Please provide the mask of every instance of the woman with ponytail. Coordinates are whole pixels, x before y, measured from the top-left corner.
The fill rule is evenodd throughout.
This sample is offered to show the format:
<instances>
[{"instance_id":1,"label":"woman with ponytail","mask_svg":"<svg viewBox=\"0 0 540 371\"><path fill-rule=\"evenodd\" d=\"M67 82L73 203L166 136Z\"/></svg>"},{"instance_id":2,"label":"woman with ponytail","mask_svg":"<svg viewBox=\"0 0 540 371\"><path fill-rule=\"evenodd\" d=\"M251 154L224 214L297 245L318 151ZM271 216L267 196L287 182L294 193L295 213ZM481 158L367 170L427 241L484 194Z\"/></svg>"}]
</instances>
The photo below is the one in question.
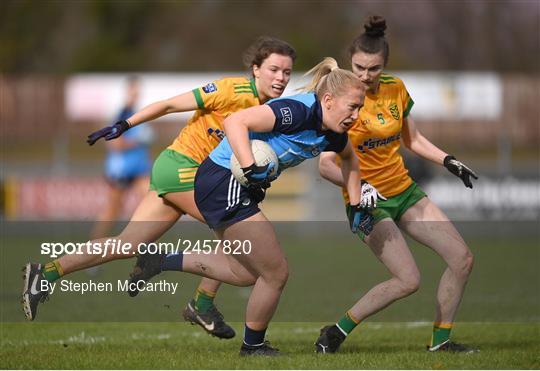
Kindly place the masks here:
<instances>
[{"instance_id":1,"label":"woman with ponytail","mask_svg":"<svg viewBox=\"0 0 540 371\"><path fill-rule=\"evenodd\" d=\"M27 263L24 269L23 309L28 320L36 319L38 305L49 297L49 291L39 287L47 287L65 275L114 260L134 257L138 246L156 241L180 219L186 214L200 221L204 221L196 206L194 196L194 179L196 171L200 164L218 144L224 136L223 120L231 113L262 104L274 98L280 97L289 82L296 53L293 47L285 41L276 38L263 36L258 38L246 51L243 58L251 76L226 77L173 97L152 103L111 126L103 128L89 135L87 142L92 145L102 138L108 141L131 133L144 123L175 112L196 111L169 147L162 151L153 164L150 188L139 204L126 227L118 235L90 241L91 246L102 245L112 239L131 244L132 248L127 251L109 252L103 255L82 251L84 254L66 254L45 264ZM207 332L214 336L227 339L236 336L233 328L226 324L222 315L212 301L220 285L217 281L203 279L197 289L194 297L184 309L183 315L186 320L199 325ZM138 294L137 286L131 286L129 293L132 297ZM138 259L133 273L140 272Z\"/></svg>"},{"instance_id":2,"label":"woman with ponytail","mask_svg":"<svg viewBox=\"0 0 540 371\"><path fill-rule=\"evenodd\" d=\"M143 255L141 267L158 267L144 272L147 279L165 270L179 270L201 275L234 285L245 286L254 286L247 305L244 337L240 355L279 355L278 351L265 341L266 330L276 308L288 276L288 264L271 224L258 207L258 203L264 199L265 191L276 178L270 175L276 167L278 176L288 168L295 166L307 159L317 157L322 151L334 151L342 157L341 171L344 184L350 195L351 203L357 205L352 216L351 229L355 232L360 229L367 235L370 231L370 216L360 209L360 182L358 161L348 140L347 132L358 117L358 112L363 104L365 87L353 73L339 68L334 58L327 58L307 73L314 75L312 81L302 94L272 100L261 106L249 108L231 115L224 122L225 138L201 165L195 179L195 198L197 206L207 223L223 241L250 241L251 250L250 254L230 255L220 253L213 255L195 254ZM250 149L250 139L262 140L269 144L276 153L280 163L270 163L264 166L257 166ZM248 182L247 186L240 185L231 173L230 160L234 152Z\"/></svg>"},{"instance_id":3,"label":"woman with ponytail","mask_svg":"<svg viewBox=\"0 0 540 371\"><path fill-rule=\"evenodd\" d=\"M431 343L428 347L428 351L473 352L477 350L449 340L452 325L473 265L473 255L460 235L444 213L435 205L409 176L399 152L400 139L405 147L420 156L446 168L461 179L466 187L472 188L471 177L477 179L475 173L462 163L433 144L420 133L410 114L413 102L401 80L394 76L382 73L388 62L389 46L385 37L386 23L383 17L372 16L365 25L365 32L354 40L349 50L352 63L352 71L368 87L364 105L356 122L349 132L349 138L359 159L362 179L369 181L383 196L373 214L375 224L370 235L358 234L388 270L392 277L372 288L350 308L336 324L324 327L315 345L318 353L334 353L352 330L362 321L399 299L414 293L419 288L420 274L402 232L435 251L446 263L447 267L440 280L437 296L437 306ZM321 154L319 168L322 176L342 188L345 184L336 163L337 155L331 152ZM348 210L352 201L344 186L343 194Z\"/></svg>"}]
</instances>

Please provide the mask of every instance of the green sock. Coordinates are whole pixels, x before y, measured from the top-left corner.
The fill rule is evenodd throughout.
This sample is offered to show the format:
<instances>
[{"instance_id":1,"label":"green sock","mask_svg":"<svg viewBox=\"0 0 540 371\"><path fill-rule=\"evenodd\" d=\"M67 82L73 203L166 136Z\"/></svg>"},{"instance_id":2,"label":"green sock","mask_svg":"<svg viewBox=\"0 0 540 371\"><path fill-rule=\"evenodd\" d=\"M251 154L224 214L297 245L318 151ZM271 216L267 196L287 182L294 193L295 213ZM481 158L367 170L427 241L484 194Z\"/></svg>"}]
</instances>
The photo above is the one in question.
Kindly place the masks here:
<instances>
[{"instance_id":1,"label":"green sock","mask_svg":"<svg viewBox=\"0 0 540 371\"><path fill-rule=\"evenodd\" d=\"M50 282L53 282L60 278L60 277L64 275L63 271L57 259L53 261L48 263L44 266L43 271L43 275L46 280Z\"/></svg>"},{"instance_id":2,"label":"green sock","mask_svg":"<svg viewBox=\"0 0 540 371\"><path fill-rule=\"evenodd\" d=\"M346 335L350 334L354 329L360 322L351 315L348 311L336 324L342 331L346 333Z\"/></svg>"},{"instance_id":3,"label":"green sock","mask_svg":"<svg viewBox=\"0 0 540 371\"><path fill-rule=\"evenodd\" d=\"M213 303L216 293L210 292L207 291L199 288L197 288L194 299L195 303L195 306L197 310L204 313L205 312L212 308L214 304Z\"/></svg>"},{"instance_id":4,"label":"green sock","mask_svg":"<svg viewBox=\"0 0 540 371\"><path fill-rule=\"evenodd\" d=\"M432 336L431 347L436 346L448 340L449 340L450 334L452 327L452 323L435 323L433 328L433 332Z\"/></svg>"}]
</instances>

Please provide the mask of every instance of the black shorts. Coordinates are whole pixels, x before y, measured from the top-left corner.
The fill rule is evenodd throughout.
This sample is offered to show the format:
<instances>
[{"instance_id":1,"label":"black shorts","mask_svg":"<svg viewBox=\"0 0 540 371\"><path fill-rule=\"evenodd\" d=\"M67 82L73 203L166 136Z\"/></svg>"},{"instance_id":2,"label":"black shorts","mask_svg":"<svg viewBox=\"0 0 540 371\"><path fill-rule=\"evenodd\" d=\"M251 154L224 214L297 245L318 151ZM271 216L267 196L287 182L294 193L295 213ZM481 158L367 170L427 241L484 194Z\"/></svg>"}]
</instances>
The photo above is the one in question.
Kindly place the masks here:
<instances>
[{"instance_id":1,"label":"black shorts","mask_svg":"<svg viewBox=\"0 0 540 371\"><path fill-rule=\"evenodd\" d=\"M216 164L209 158L206 158L201 164L196 174L195 181L195 201L198 208L210 228L215 229L220 229L236 223L256 214L260 211L258 204L262 199L237 182L230 170Z\"/></svg>"}]
</instances>

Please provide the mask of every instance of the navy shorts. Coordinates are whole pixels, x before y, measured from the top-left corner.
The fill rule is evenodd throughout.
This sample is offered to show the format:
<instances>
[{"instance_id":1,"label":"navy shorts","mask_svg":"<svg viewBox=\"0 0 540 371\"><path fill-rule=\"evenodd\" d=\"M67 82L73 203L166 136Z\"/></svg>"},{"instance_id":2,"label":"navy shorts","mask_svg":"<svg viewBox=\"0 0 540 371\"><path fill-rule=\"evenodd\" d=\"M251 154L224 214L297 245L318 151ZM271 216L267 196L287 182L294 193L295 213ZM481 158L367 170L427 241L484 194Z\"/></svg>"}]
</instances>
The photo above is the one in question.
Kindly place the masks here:
<instances>
[{"instance_id":1,"label":"navy shorts","mask_svg":"<svg viewBox=\"0 0 540 371\"><path fill-rule=\"evenodd\" d=\"M258 204L263 198L238 183L232 174L230 170L214 163L210 158L206 158L201 164L196 174L195 181L195 201L198 208L210 228L215 229L221 229L241 221L259 212Z\"/></svg>"}]
</instances>

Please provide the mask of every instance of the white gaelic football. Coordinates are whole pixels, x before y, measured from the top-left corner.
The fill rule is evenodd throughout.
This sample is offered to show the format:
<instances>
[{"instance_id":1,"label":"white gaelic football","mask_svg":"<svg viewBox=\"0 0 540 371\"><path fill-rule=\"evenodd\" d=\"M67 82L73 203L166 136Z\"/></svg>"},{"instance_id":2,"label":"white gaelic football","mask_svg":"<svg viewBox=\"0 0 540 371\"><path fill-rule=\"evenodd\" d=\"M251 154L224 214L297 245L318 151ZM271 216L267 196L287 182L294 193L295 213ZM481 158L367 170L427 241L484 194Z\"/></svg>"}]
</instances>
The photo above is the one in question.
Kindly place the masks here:
<instances>
[{"instance_id":1,"label":"white gaelic football","mask_svg":"<svg viewBox=\"0 0 540 371\"><path fill-rule=\"evenodd\" d=\"M257 166L262 166L266 165L271 162L274 162L275 166L273 171L270 176L276 175L278 168L278 159L276 154L269 144L261 140L250 140L251 144L251 148L254 159ZM240 165L233 152L230 162L230 169L235 178L239 183L243 185L247 185L247 180L244 176L243 172Z\"/></svg>"}]
</instances>

